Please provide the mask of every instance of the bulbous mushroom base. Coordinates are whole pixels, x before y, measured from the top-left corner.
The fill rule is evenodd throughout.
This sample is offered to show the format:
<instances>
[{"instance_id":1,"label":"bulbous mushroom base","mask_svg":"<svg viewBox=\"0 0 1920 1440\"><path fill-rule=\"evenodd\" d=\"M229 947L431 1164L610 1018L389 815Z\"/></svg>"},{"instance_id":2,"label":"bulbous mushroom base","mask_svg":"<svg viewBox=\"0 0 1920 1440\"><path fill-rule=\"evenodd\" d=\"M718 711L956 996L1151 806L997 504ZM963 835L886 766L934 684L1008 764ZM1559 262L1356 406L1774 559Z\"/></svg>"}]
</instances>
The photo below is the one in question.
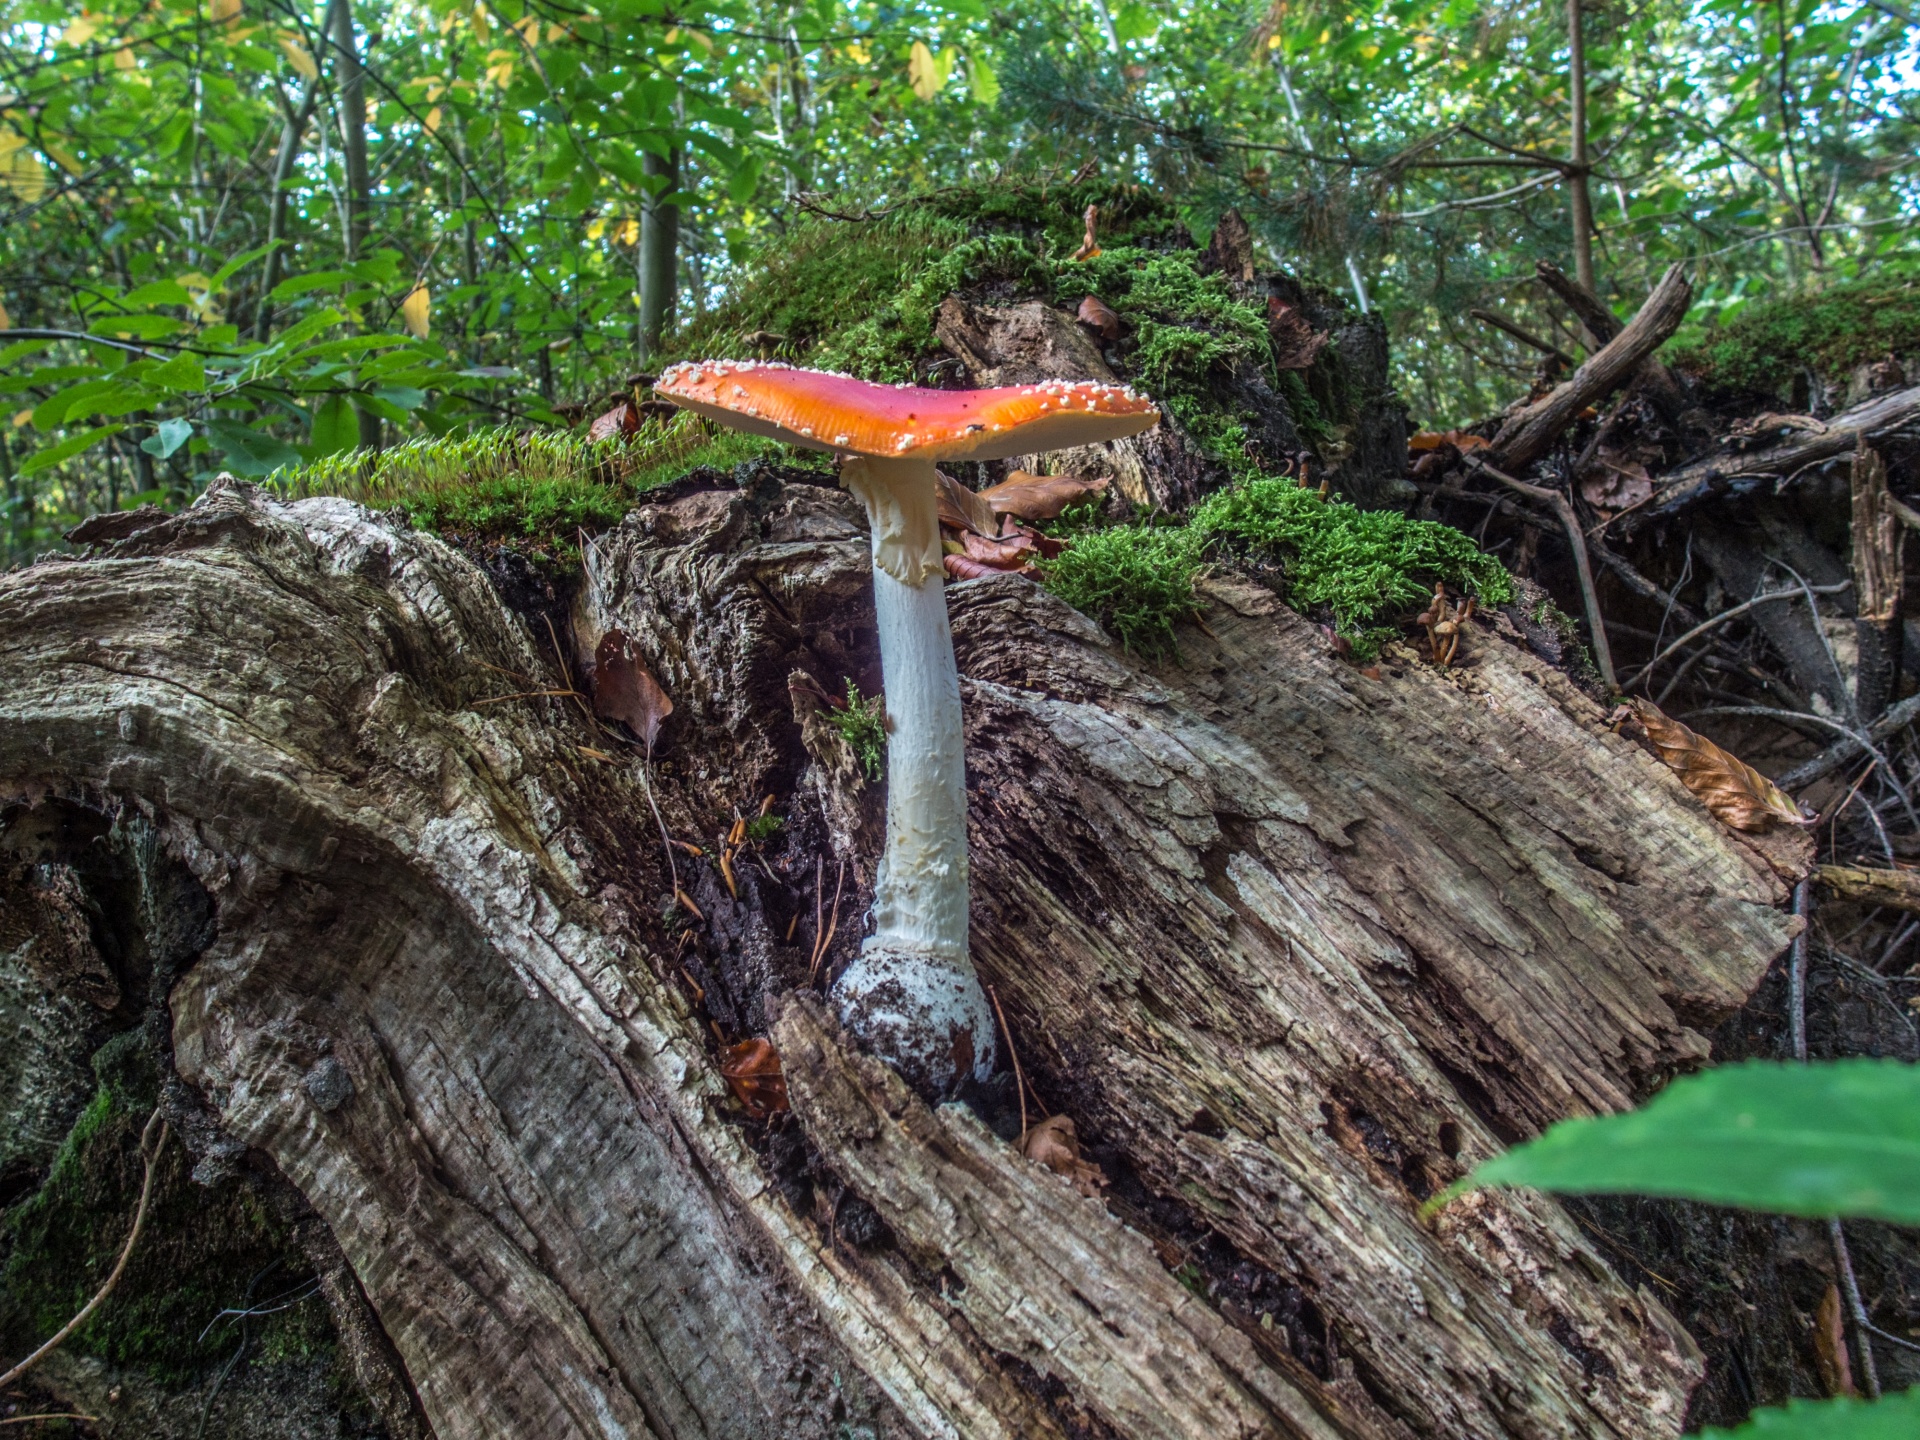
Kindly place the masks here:
<instances>
[{"instance_id":1,"label":"bulbous mushroom base","mask_svg":"<svg viewBox=\"0 0 1920 1440\"><path fill-rule=\"evenodd\" d=\"M916 1091L936 1099L951 1095L969 1073L982 1082L991 1075L996 1055L996 1032L992 1010L970 962L893 949L870 942L835 983L831 993L845 1027L873 1052L892 1065Z\"/></svg>"}]
</instances>

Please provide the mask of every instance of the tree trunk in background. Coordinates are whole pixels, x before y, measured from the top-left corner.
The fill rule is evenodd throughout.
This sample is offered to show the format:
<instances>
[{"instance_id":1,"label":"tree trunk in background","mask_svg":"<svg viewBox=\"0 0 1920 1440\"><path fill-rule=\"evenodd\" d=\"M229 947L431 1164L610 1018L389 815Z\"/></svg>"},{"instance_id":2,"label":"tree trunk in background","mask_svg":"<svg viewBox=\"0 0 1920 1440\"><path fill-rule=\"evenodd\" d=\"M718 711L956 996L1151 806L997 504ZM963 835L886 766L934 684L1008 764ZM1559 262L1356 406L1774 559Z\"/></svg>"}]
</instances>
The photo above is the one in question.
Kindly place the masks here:
<instances>
[{"instance_id":1,"label":"tree trunk in background","mask_svg":"<svg viewBox=\"0 0 1920 1440\"><path fill-rule=\"evenodd\" d=\"M371 226L371 185L367 154L364 70L357 47L352 0L332 0L332 46L338 84L343 157L345 162L348 229L346 249L349 261L363 258ZM361 447L376 450L381 442L381 417L366 409L357 409Z\"/></svg>"},{"instance_id":2,"label":"tree trunk in background","mask_svg":"<svg viewBox=\"0 0 1920 1440\"><path fill-rule=\"evenodd\" d=\"M1579 0L1567 0L1567 8L1570 54L1569 63L1569 83L1571 118L1571 166L1567 177L1570 191L1571 225L1577 283L1597 295L1592 254L1593 217L1591 204L1587 120L1586 70L1584 56L1584 29Z\"/></svg>"},{"instance_id":3,"label":"tree trunk in background","mask_svg":"<svg viewBox=\"0 0 1920 1440\"><path fill-rule=\"evenodd\" d=\"M678 205L662 202L676 190L679 180L679 151L665 158L650 151L642 153L643 174L665 180L663 190L644 197L636 263L639 284L638 363L647 367L658 353L666 329L672 317L678 273Z\"/></svg>"},{"instance_id":4,"label":"tree trunk in background","mask_svg":"<svg viewBox=\"0 0 1920 1440\"><path fill-rule=\"evenodd\" d=\"M320 85L317 77L306 84L299 105L286 111L274 165L267 240L268 246L254 322L254 339L263 344L270 338L272 309L268 296L279 282L283 266L282 243L285 238L291 193L289 187L307 126L318 103ZM338 12L346 0L331 0L320 24L322 33L331 39L338 21ZM364 133L362 137L362 158L364 167Z\"/></svg>"},{"instance_id":5,"label":"tree trunk in background","mask_svg":"<svg viewBox=\"0 0 1920 1440\"><path fill-rule=\"evenodd\" d=\"M175 1056L168 1114L211 1180L248 1154L299 1192L352 1269L335 1314L371 1313L390 1350L389 1429L438 1436L1114 1437L1667 1437L1679 1434L1700 1354L1651 1293L1624 1286L1556 1203L1534 1194L1478 1193L1423 1221L1419 1205L1481 1158L1565 1115L1619 1109L1708 1048L1697 1027L1743 1002L1793 930L1780 907L1806 861L1800 837L1752 841L1721 829L1658 762L1608 731L1603 709L1495 625L1474 629L1465 666L1442 672L1390 647L1375 678L1330 654L1322 632L1246 581L1217 575L1175 661L1147 665L1020 576L950 587L967 720L975 956L1039 1100L1074 1120L1104 1183L1096 1199L1014 1151L1010 1076L962 1107L930 1108L846 1041L808 980L816 927L845 875L826 972L857 947L880 840L876 797L811 696L879 688L864 519L845 494L764 470L747 482L683 481L593 543L571 602L338 499L281 503L225 480L177 519L139 511L90 525L97 556L0 575L0 848L18 854L56 812L116 814L175 885L144 887L143 925L183 905L202 918L156 1015ZM653 765L564 696L503 697L583 686L609 629L628 635L675 702ZM720 1077L716 1045L769 1034L782 1054L792 1114L749 1122ZM785 827L719 873L714 838L771 794ZM677 856L679 904L646 798L650 782L671 832L706 849Z\"/></svg>"},{"instance_id":6,"label":"tree trunk in background","mask_svg":"<svg viewBox=\"0 0 1920 1440\"><path fill-rule=\"evenodd\" d=\"M1903 552L1907 532L1895 513L1888 487L1886 462L1878 451L1864 444L1855 451L1851 469L1852 516L1851 527L1857 654L1854 700L1857 720L1868 724L1879 717L1898 692L1902 646L1901 600L1904 588Z\"/></svg>"}]
</instances>

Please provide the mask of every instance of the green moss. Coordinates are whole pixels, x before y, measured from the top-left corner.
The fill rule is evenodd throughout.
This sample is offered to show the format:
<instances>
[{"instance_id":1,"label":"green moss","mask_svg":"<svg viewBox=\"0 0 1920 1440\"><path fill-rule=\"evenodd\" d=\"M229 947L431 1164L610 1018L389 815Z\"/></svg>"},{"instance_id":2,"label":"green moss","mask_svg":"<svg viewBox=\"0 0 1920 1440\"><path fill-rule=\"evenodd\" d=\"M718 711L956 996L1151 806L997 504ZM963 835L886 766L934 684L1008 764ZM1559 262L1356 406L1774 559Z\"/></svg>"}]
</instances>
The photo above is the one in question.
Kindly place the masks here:
<instances>
[{"instance_id":1,"label":"green moss","mask_svg":"<svg viewBox=\"0 0 1920 1440\"><path fill-rule=\"evenodd\" d=\"M774 837L785 824L785 817L773 814L767 814L754 817L745 823L745 835L748 840L757 844L762 844Z\"/></svg>"},{"instance_id":2,"label":"green moss","mask_svg":"<svg viewBox=\"0 0 1920 1440\"><path fill-rule=\"evenodd\" d=\"M1126 648L1149 655L1172 648L1175 622L1188 618L1199 609L1194 588L1206 537L1187 526L1118 525L1081 536L1042 568L1046 587L1073 607L1099 620Z\"/></svg>"},{"instance_id":3,"label":"green moss","mask_svg":"<svg viewBox=\"0 0 1920 1440\"><path fill-rule=\"evenodd\" d=\"M161 1152L147 1221L120 1285L71 1340L68 1348L145 1370L163 1385L190 1384L238 1343L230 1327L213 1323L222 1311L239 1305L251 1278L268 1270L272 1279L255 1297L296 1290L310 1278L289 1231L240 1183L209 1192L188 1180L188 1162L178 1139L170 1139ZM95 1058L103 1083L70 1131L40 1188L0 1218L6 1260L0 1272L0 1310L8 1349L20 1354L61 1327L85 1304L111 1270L129 1232L144 1172L137 1143L157 1089L156 1060L135 1031L109 1042ZM306 1356L332 1349L333 1337L320 1301L310 1300L254 1322L254 1334L266 1354Z\"/></svg>"},{"instance_id":4,"label":"green moss","mask_svg":"<svg viewBox=\"0 0 1920 1440\"><path fill-rule=\"evenodd\" d=\"M1831 382L1842 380L1855 366L1894 355L1910 355L1920 350L1920 280L1879 278L1839 285L1814 295L1751 304L1700 340L1676 349L1671 360L1716 391L1784 394L1802 370L1810 371Z\"/></svg>"},{"instance_id":5,"label":"green moss","mask_svg":"<svg viewBox=\"0 0 1920 1440\"><path fill-rule=\"evenodd\" d=\"M356 453L332 457L276 478L269 484L285 496L337 495L379 508L400 507L419 528L491 541L521 542L571 563L577 558L578 531L596 532L619 522L638 496L702 466L725 470L777 448L764 439L710 427L691 413L645 427L635 439L594 442L572 432L519 432L506 428L460 437L416 441L367 456Z\"/></svg>"},{"instance_id":6,"label":"green moss","mask_svg":"<svg viewBox=\"0 0 1920 1440\"><path fill-rule=\"evenodd\" d=\"M883 696L863 697L854 681L850 677L846 683L846 697L843 705L827 712L827 718L849 747L869 782L881 779L885 768L887 731Z\"/></svg>"},{"instance_id":7,"label":"green moss","mask_svg":"<svg viewBox=\"0 0 1920 1440\"><path fill-rule=\"evenodd\" d=\"M1261 478L1234 485L1197 505L1184 526L1121 525L1077 539L1043 569L1047 588L1100 621L1128 648L1150 653L1171 646L1174 624L1198 608L1193 585L1208 554L1244 554L1277 562L1283 569L1282 596L1298 611L1326 610L1363 659L1394 635L1391 618L1426 601L1436 580L1464 589L1491 605L1512 597L1512 581L1500 564L1454 528L1388 511L1367 511L1281 479Z\"/></svg>"}]
</instances>

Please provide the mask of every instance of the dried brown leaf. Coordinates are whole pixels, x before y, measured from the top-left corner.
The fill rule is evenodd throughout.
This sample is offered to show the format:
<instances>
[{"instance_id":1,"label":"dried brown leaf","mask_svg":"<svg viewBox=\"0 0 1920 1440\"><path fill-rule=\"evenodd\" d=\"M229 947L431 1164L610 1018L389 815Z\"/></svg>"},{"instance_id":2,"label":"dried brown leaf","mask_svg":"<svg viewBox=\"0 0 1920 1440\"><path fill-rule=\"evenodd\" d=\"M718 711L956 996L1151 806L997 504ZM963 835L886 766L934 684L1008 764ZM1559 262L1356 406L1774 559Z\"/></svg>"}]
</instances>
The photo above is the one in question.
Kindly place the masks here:
<instances>
[{"instance_id":1,"label":"dried brown leaf","mask_svg":"<svg viewBox=\"0 0 1920 1440\"><path fill-rule=\"evenodd\" d=\"M1087 326L1108 342L1117 341L1122 335L1122 325L1118 315L1104 302L1090 293L1081 302L1076 312L1078 321Z\"/></svg>"},{"instance_id":2,"label":"dried brown leaf","mask_svg":"<svg viewBox=\"0 0 1920 1440\"><path fill-rule=\"evenodd\" d=\"M946 554L943 561L944 567L948 575L957 580L983 578L1004 572L959 554Z\"/></svg>"},{"instance_id":3,"label":"dried brown leaf","mask_svg":"<svg viewBox=\"0 0 1920 1440\"><path fill-rule=\"evenodd\" d=\"M939 523L956 531L967 531L990 538L998 537L1001 527L1000 520L981 492L972 491L942 472L936 472L938 480L937 502Z\"/></svg>"},{"instance_id":4,"label":"dried brown leaf","mask_svg":"<svg viewBox=\"0 0 1920 1440\"><path fill-rule=\"evenodd\" d=\"M1084 1197L1097 1197L1101 1188L1110 1183L1098 1167L1082 1159L1074 1122L1067 1115L1055 1115L1029 1128L1021 1137L1018 1148L1025 1157L1067 1178Z\"/></svg>"},{"instance_id":5,"label":"dried brown leaf","mask_svg":"<svg viewBox=\"0 0 1920 1440\"><path fill-rule=\"evenodd\" d=\"M587 432L589 440L596 442L633 434L638 430L640 422L639 410L629 401L623 400L591 422Z\"/></svg>"},{"instance_id":6,"label":"dried brown leaf","mask_svg":"<svg viewBox=\"0 0 1920 1440\"><path fill-rule=\"evenodd\" d=\"M596 650L594 684L594 706L596 715L624 723L642 741L650 758L662 723L673 712L673 704L643 662L629 637L619 630L610 630L603 636Z\"/></svg>"},{"instance_id":7,"label":"dried brown leaf","mask_svg":"<svg viewBox=\"0 0 1920 1440\"><path fill-rule=\"evenodd\" d=\"M1637 698L1631 701L1635 715L1661 758L1718 819L1733 829L1754 832L1765 830L1772 821L1801 825L1809 823L1792 800L1765 776L1682 723L1667 716L1654 704Z\"/></svg>"},{"instance_id":8,"label":"dried brown leaf","mask_svg":"<svg viewBox=\"0 0 1920 1440\"><path fill-rule=\"evenodd\" d=\"M777 1050L767 1039L756 1037L725 1048L722 1052L721 1074L752 1119L760 1120L789 1110L787 1090Z\"/></svg>"},{"instance_id":9,"label":"dried brown leaf","mask_svg":"<svg viewBox=\"0 0 1920 1440\"><path fill-rule=\"evenodd\" d=\"M1816 1310L1813 1338L1817 1366L1828 1395L1853 1397L1858 1393L1852 1377L1843 1310L1837 1285L1829 1284Z\"/></svg>"},{"instance_id":10,"label":"dried brown leaf","mask_svg":"<svg viewBox=\"0 0 1920 1440\"><path fill-rule=\"evenodd\" d=\"M1068 506L1105 491L1111 482L1109 477L1087 477L1072 475L1037 475L1016 469L1006 480L979 493L979 497L997 514L1012 515L1022 520L1041 521L1057 518Z\"/></svg>"},{"instance_id":11,"label":"dried brown leaf","mask_svg":"<svg viewBox=\"0 0 1920 1440\"><path fill-rule=\"evenodd\" d=\"M1026 535L1018 533L1004 539L990 539L966 530L961 536L966 558L1002 571L1019 571L1030 565L1036 552L1033 540Z\"/></svg>"},{"instance_id":12,"label":"dried brown leaf","mask_svg":"<svg viewBox=\"0 0 1920 1440\"><path fill-rule=\"evenodd\" d=\"M1652 497L1654 489L1652 477L1644 464L1602 450L1598 455L1596 468L1581 481L1581 493L1586 502L1599 510L1619 511L1637 505Z\"/></svg>"}]
</instances>

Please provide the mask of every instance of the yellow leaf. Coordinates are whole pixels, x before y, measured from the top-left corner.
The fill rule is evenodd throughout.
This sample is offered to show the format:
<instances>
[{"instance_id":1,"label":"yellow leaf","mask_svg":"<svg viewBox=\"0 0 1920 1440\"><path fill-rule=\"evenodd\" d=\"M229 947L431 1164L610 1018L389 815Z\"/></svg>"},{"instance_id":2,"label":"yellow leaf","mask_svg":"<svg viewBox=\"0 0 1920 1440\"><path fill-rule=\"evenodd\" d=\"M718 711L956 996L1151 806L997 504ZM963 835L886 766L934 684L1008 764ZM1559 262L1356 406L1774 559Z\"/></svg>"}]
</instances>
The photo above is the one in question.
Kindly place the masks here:
<instances>
[{"instance_id":1,"label":"yellow leaf","mask_svg":"<svg viewBox=\"0 0 1920 1440\"><path fill-rule=\"evenodd\" d=\"M242 0L210 0L209 11L210 17L214 22L223 24L238 18L242 12Z\"/></svg>"},{"instance_id":2,"label":"yellow leaf","mask_svg":"<svg viewBox=\"0 0 1920 1440\"><path fill-rule=\"evenodd\" d=\"M618 239L621 244L631 246L638 243L640 226L637 219L628 218L622 224L618 233Z\"/></svg>"},{"instance_id":3,"label":"yellow leaf","mask_svg":"<svg viewBox=\"0 0 1920 1440\"><path fill-rule=\"evenodd\" d=\"M548 43L553 43L563 38L569 33L566 26L558 23L549 23L546 36Z\"/></svg>"},{"instance_id":4,"label":"yellow leaf","mask_svg":"<svg viewBox=\"0 0 1920 1440\"><path fill-rule=\"evenodd\" d=\"M672 26L664 34L662 38L663 45L671 45L677 43L680 32L678 26Z\"/></svg>"},{"instance_id":5,"label":"yellow leaf","mask_svg":"<svg viewBox=\"0 0 1920 1440\"><path fill-rule=\"evenodd\" d=\"M10 316L6 310L3 301L0 301L0 332L12 329L12 322Z\"/></svg>"},{"instance_id":6,"label":"yellow leaf","mask_svg":"<svg viewBox=\"0 0 1920 1440\"><path fill-rule=\"evenodd\" d=\"M20 144L12 147L0 157L0 185L27 203L37 202L44 196L47 186L46 172L37 157L24 147L23 139Z\"/></svg>"},{"instance_id":7,"label":"yellow leaf","mask_svg":"<svg viewBox=\"0 0 1920 1440\"><path fill-rule=\"evenodd\" d=\"M604 217L597 217L588 224L586 232L588 240L599 240L606 231L608 220Z\"/></svg>"},{"instance_id":8,"label":"yellow leaf","mask_svg":"<svg viewBox=\"0 0 1920 1440\"><path fill-rule=\"evenodd\" d=\"M844 47L844 55L856 64L863 66L871 62L871 53L864 42L856 41Z\"/></svg>"},{"instance_id":9,"label":"yellow leaf","mask_svg":"<svg viewBox=\"0 0 1920 1440\"><path fill-rule=\"evenodd\" d=\"M113 61L116 68L124 72L137 69L137 59L131 47L123 45L113 53Z\"/></svg>"},{"instance_id":10,"label":"yellow leaf","mask_svg":"<svg viewBox=\"0 0 1920 1440\"><path fill-rule=\"evenodd\" d=\"M90 40L98 30L100 22L97 18L89 15L83 11L81 15L72 20L63 32L62 39L66 44L83 44Z\"/></svg>"},{"instance_id":11,"label":"yellow leaf","mask_svg":"<svg viewBox=\"0 0 1920 1440\"><path fill-rule=\"evenodd\" d=\"M43 139L40 148L70 173L76 175L81 174L83 167L80 161L70 152Z\"/></svg>"},{"instance_id":12,"label":"yellow leaf","mask_svg":"<svg viewBox=\"0 0 1920 1440\"><path fill-rule=\"evenodd\" d=\"M1271 50L1280 48L1282 44L1282 37L1277 33L1270 36L1267 42L1267 48Z\"/></svg>"},{"instance_id":13,"label":"yellow leaf","mask_svg":"<svg viewBox=\"0 0 1920 1440\"><path fill-rule=\"evenodd\" d=\"M1364 58L1369 60L1376 57L1380 51L1381 47L1376 44L1369 44L1361 47L1361 53Z\"/></svg>"},{"instance_id":14,"label":"yellow leaf","mask_svg":"<svg viewBox=\"0 0 1920 1440\"><path fill-rule=\"evenodd\" d=\"M27 144L25 137L9 130L0 130L0 160L4 160Z\"/></svg>"},{"instance_id":15,"label":"yellow leaf","mask_svg":"<svg viewBox=\"0 0 1920 1440\"><path fill-rule=\"evenodd\" d=\"M1316 43L1320 45L1325 45L1330 42L1331 34L1330 29L1323 29L1318 38Z\"/></svg>"},{"instance_id":16,"label":"yellow leaf","mask_svg":"<svg viewBox=\"0 0 1920 1440\"><path fill-rule=\"evenodd\" d=\"M430 134L437 134L442 118L442 108L436 105L431 108L423 118L423 128Z\"/></svg>"},{"instance_id":17,"label":"yellow leaf","mask_svg":"<svg viewBox=\"0 0 1920 1440\"><path fill-rule=\"evenodd\" d=\"M915 41L911 48L908 68L910 85L915 95L924 102L932 100L940 89L940 73L935 57L924 42Z\"/></svg>"},{"instance_id":18,"label":"yellow leaf","mask_svg":"<svg viewBox=\"0 0 1920 1440\"><path fill-rule=\"evenodd\" d=\"M405 330L416 338L427 339L430 332L430 294L427 285L419 284L404 299L401 306L401 316Z\"/></svg>"},{"instance_id":19,"label":"yellow leaf","mask_svg":"<svg viewBox=\"0 0 1920 1440\"><path fill-rule=\"evenodd\" d=\"M291 35L283 34L278 37L278 42L296 72L306 79L317 80L319 72L313 55Z\"/></svg>"},{"instance_id":20,"label":"yellow leaf","mask_svg":"<svg viewBox=\"0 0 1920 1440\"><path fill-rule=\"evenodd\" d=\"M701 30L689 30L688 37L696 44L709 53L714 50L714 43L710 36Z\"/></svg>"},{"instance_id":21,"label":"yellow leaf","mask_svg":"<svg viewBox=\"0 0 1920 1440\"><path fill-rule=\"evenodd\" d=\"M33 410L29 408L15 413L10 419L10 424L16 428L24 427L31 421Z\"/></svg>"},{"instance_id":22,"label":"yellow leaf","mask_svg":"<svg viewBox=\"0 0 1920 1440\"><path fill-rule=\"evenodd\" d=\"M483 5L476 5L473 14L473 28L480 43L488 43L491 35L491 26L489 18Z\"/></svg>"}]
</instances>

